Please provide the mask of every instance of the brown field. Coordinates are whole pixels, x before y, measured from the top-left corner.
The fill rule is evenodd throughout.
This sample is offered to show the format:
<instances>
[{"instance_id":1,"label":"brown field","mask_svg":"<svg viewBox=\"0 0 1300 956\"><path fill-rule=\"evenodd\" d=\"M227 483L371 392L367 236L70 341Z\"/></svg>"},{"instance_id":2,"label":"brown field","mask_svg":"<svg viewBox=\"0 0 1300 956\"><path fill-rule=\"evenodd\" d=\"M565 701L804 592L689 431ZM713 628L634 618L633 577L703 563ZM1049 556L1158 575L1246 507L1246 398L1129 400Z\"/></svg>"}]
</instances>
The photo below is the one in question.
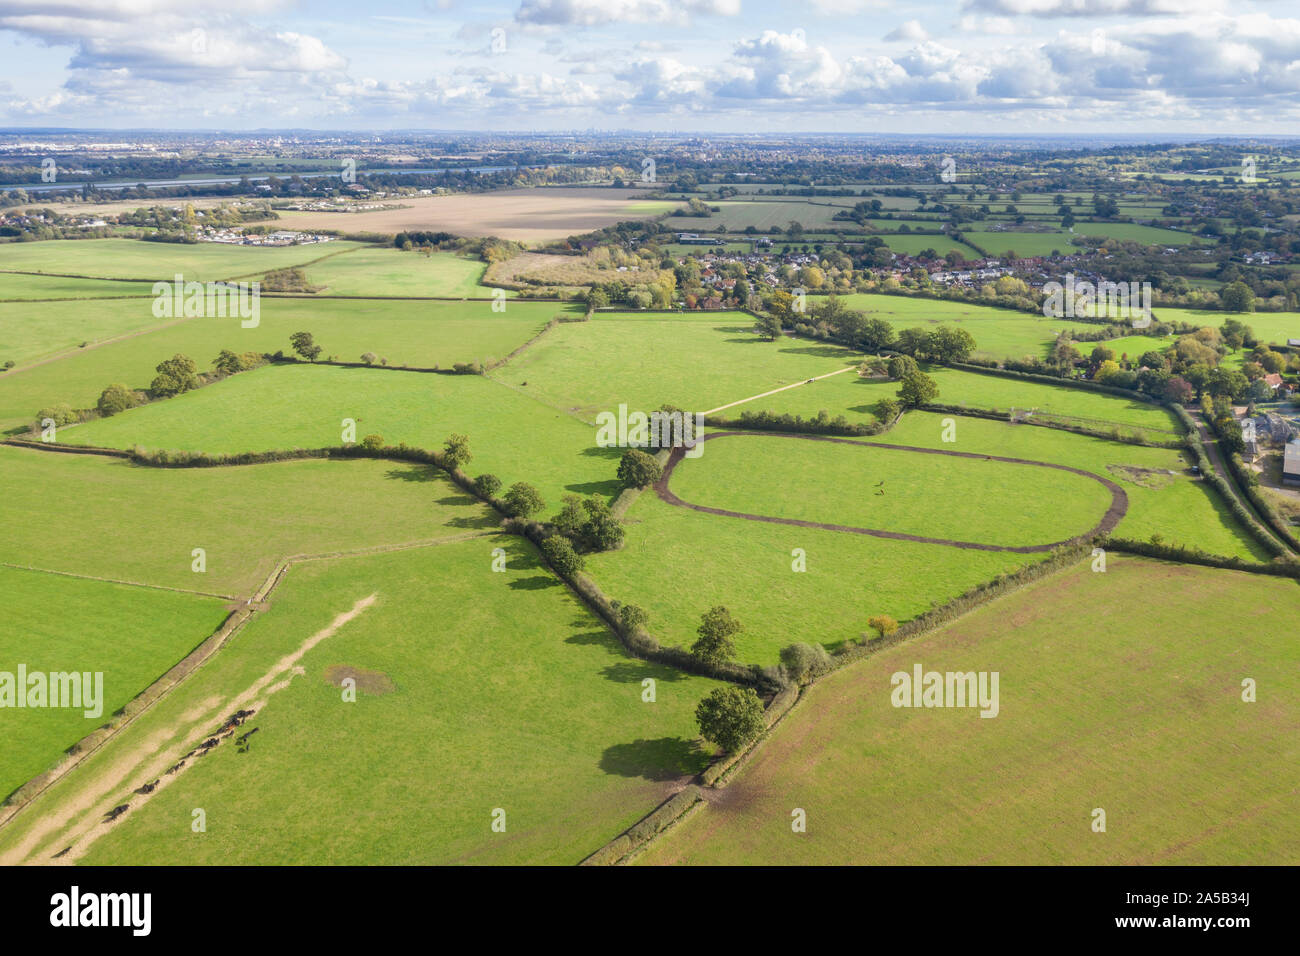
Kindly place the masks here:
<instances>
[{"instance_id":1,"label":"brown field","mask_svg":"<svg viewBox=\"0 0 1300 956\"><path fill-rule=\"evenodd\" d=\"M402 198L403 208L350 213L280 211L281 221L287 229L332 229L354 232L394 233L412 229L441 230L468 237L492 236L526 242L562 238L601 228L622 220L651 217L679 205L673 202L641 199L645 192L634 189L567 187L542 187L434 197Z\"/></svg>"},{"instance_id":2,"label":"brown field","mask_svg":"<svg viewBox=\"0 0 1300 956\"><path fill-rule=\"evenodd\" d=\"M710 792L704 809L657 839L639 861L654 864L847 864L1294 865L1300 858L1295 768L1300 757L1299 650L1277 619L1300 606L1297 583L1279 578L1111 555L1105 573L1094 573L1090 561L1036 582L918 638L882 650L815 683L727 787ZM906 709L892 706L892 675L919 665L931 672L1000 672L999 713L983 720L973 708ZM1242 679L1258 683L1258 702L1242 701ZM793 808L807 812L807 832L792 831ZM1092 830L1095 807L1107 813L1107 832Z\"/></svg>"}]
</instances>

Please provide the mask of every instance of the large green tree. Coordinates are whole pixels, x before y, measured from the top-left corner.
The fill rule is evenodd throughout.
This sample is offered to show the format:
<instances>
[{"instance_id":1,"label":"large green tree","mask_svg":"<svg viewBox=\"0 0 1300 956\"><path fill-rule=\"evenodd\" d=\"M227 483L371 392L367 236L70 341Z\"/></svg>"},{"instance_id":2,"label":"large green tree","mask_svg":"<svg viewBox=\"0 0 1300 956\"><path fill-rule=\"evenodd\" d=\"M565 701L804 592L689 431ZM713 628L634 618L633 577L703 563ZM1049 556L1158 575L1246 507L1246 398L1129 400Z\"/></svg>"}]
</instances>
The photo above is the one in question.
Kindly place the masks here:
<instances>
[{"instance_id":1,"label":"large green tree","mask_svg":"<svg viewBox=\"0 0 1300 956\"><path fill-rule=\"evenodd\" d=\"M703 614L701 624L697 630L699 638L692 646L691 653L704 664L714 665L723 663L735 657L736 648L732 636L744 629L742 625L732 617L726 606L716 605Z\"/></svg>"},{"instance_id":2,"label":"large green tree","mask_svg":"<svg viewBox=\"0 0 1300 956\"><path fill-rule=\"evenodd\" d=\"M763 704L755 691L747 687L726 686L715 689L698 704L696 711L697 722L702 736L716 744L726 752L734 753L759 736L764 728Z\"/></svg>"}]
</instances>

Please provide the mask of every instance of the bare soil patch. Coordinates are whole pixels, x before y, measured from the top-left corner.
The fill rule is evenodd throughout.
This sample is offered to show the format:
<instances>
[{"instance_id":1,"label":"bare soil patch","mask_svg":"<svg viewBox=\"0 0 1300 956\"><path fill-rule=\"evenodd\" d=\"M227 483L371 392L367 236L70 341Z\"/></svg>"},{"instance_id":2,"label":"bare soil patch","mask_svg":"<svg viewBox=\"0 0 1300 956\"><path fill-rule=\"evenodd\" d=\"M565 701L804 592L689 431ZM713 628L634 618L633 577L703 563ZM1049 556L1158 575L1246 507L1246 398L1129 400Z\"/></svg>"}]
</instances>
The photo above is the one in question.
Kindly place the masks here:
<instances>
[{"instance_id":1,"label":"bare soil patch","mask_svg":"<svg viewBox=\"0 0 1300 956\"><path fill-rule=\"evenodd\" d=\"M331 684L341 687L345 679L352 679L357 689L366 694L378 696L393 692L397 687L388 676L382 672L365 670L345 665L333 665L325 670L325 679Z\"/></svg>"},{"instance_id":2,"label":"bare soil patch","mask_svg":"<svg viewBox=\"0 0 1300 956\"><path fill-rule=\"evenodd\" d=\"M280 211L281 221L287 229L328 229L356 232L394 233L414 229L444 231L467 237L491 236L526 242L562 238L595 230L623 220L650 217L654 211L635 211L634 206L646 195L642 190L574 187L556 188L541 187L432 197L402 198L403 208L350 213Z\"/></svg>"}]
</instances>

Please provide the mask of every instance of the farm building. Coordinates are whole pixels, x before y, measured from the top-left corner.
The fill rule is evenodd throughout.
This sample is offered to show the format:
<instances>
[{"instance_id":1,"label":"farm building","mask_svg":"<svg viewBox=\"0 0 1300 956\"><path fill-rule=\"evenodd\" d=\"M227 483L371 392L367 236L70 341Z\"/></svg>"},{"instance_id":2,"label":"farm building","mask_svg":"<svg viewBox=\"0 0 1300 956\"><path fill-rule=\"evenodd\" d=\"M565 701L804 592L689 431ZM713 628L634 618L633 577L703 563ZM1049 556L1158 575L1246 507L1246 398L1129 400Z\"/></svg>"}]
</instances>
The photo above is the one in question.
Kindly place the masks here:
<instances>
[{"instance_id":1,"label":"farm building","mask_svg":"<svg viewBox=\"0 0 1300 956\"><path fill-rule=\"evenodd\" d=\"M1289 443L1285 446L1282 473L1282 483L1287 484L1293 484L1300 485L1300 438Z\"/></svg>"}]
</instances>

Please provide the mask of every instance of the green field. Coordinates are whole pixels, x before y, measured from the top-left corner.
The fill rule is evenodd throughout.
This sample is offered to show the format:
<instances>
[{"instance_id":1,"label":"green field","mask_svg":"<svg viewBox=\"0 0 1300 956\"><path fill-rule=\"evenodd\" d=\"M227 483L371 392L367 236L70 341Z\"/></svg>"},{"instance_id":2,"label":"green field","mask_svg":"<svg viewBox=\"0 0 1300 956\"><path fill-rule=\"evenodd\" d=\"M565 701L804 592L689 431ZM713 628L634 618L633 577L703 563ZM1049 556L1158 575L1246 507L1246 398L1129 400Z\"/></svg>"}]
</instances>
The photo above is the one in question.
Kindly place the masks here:
<instances>
[{"instance_id":1,"label":"green field","mask_svg":"<svg viewBox=\"0 0 1300 956\"><path fill-rule=\"evenodd\" d=\"M22 663L30 674L75 671L102 674L102 712L96 717L87 717L85 708L0 709L0 731L6 744L0 750L0 801L23 783L52 766L69 747L112 718L114 713L210 635L228 614L221 600L192 594L134 587L0 566L0 590L5 596L5 626L0 632L0 670L13 674ZM4 481L9 478L7 460Z\"/></svg>"},{"instance_id":2,"label":"green field","mask_svg":"<svg viewBox=\"0 0 1300 956\"><path fill-rule=\"evenodd\" d=\"M684 459L672 474L671 489L686 502L744 513L1002 546L1038 546L1063 541L1092 529L1111 505L1111 493L1098 481L1060 470L974 458L947 456L758 434L707 439L699 459Z\"/></svg>"},{"instance_id":3,"label":"green field","mask_svg":"<svg viewBox=\"0 0 1300 956\"><path fill-rule=\"evenodd\" d=\"M74 408L93 407L104 387L117 381L135 388L148 388L158 363L178 353L188 355L205 370L221 350L292 353L288 337L298 331L310 331L323 351L322 358L358 363L367 351L395 366L432 367L501 359L539 333L556 314L571 314L573 308L562 304L510 301L503 312L493 312L491 302L359 301L263 298L259 326L243 329L238 318L190 318L144 334L73 354L55 364L23 369L0 375L0 431L31 423L39 409L65 401ZM157 325L148 300L126 300L115 303L95 303L86 314L118 316L104 321ZM48 307L22 313L16 326L22 342L35 343L51 320L34 318L47 312ZM18 307L0 305L0 310Z\"/></svg>"},{"instance_id":4,"label":"green field","mask_svg":"<svg viewBox=\"0 0 1300 956\"><path fill-rule=\"evenodd\" d=\"M1102 393L943 367L925 369L940 389L936 402L1004 412L1034 410L1041 414L1077 418L1094 428L1109 428L1115 425L1146 428L1170 433L1159 437L1175 438L1178 428L1175 417L1166 407ZM825 409L833 416L843 414L852 421L873 421L875 404L883 399L896 399L900 383L879 378L866 378L852 372L810 383L730 409L727 415L738 415L745 410L795 414L808 418Z\"/></svg>"},{"instance_id":5,"label":"green field","mask_svg":"<svg viewBox=\"0 0 1300 956\"><path fill-rule=\"evenodd\" d=\"M228 454L285 449L335 447L342 444L342 421L348 417L356 421L356 442L371 434L381 434L387 443L439 449L449 434L467 434L474 457L468 468L469 474L494 473L507 485L519 481L532 482L555 509L564 492L617 494L616 469L621 450L596 448L596 429L483 376L458 376L289 364L240 374L172 399L132 409L116 416L58 430L59 441L103 447L202 451Z\"/></svg>"},{"instance_id":6,"label":"green field","mask_svg":"<svg viewBox=\"0 0 1300 956\"><path fill-rule=\"evenodd\" d=\"M665 645L692 646L702 613L717 603L727 606L746 629L735 637L739 661L767 666L777 664L780 649L796 641L819 642L833 649L864 634L870 616L884 613L902 622L983 582L1037 559L1032 555L959 549L947 546L870 537L854 534L741 520L668 505L646 491L627 513L625 548L588 557L587 570L610 598L643 606L650 614L649 630ZM806 571L794 571L794 548L805 550ZM700 462L707 462L712 451L707 445Z\"/></svg>"},{"instance_id":7,"label":"green field","mask_svg":"<svg viewBox=\"0 0 1300 956\"><path fill-rule=\"evenodd\" d=\"M185 281L205 282L222 279L253 278L267 271L305 264L326 256L361 247L358 243L344 241L276 247L262 247L215 243L177 243L122 239L88 239L84 240L55 240L0 245L0 270L83 277L142 279L172 281L176 274L183 274Z\"/></svg>"},{"instance_id":8,"label":"green field","mask_svg":"<svg viewBox=\"0 0 1300 956\"><path fill-rule=\"evenodd\" d=\"M1261 342L1284 346L1288 339L1300 337L1300 313L1276 312L1235 313L1219 311L1195 310L1162 307L1155 312L1158 319L1168 322L1185 322L1200 326L1221 328L1225 320L1231 318L1242 322L1251 328Z\"/></svg>"},{"instance_id":9,"label":"green field","mask_svg":"<svg viewBox=\"0 0 1300 956\"><path fill-rule=\"evenodd\" d=\"M713 683L627 657L615 638L547 571L522 539L495 536L398 553L295 567L262 613L202 670L48 794L34 810L0 836L0 860L29 846L40 860L83 833L82 819L64 810L91 792L115 806L141 781L161 777L167 783L148 801L133 796L131 813L75 848L86 863L287 864L576 863L660 802L672 784L701 770L708 756L695 742L693 708ZM252 695L257 713L246 726L260 729L243 754L229 741L171 778L160 770L203 738L259 679L293 672L282 658L372 594L375 602L294 661L301 675ZM337 666L360 673L356 703L346 703L328 674ZM151 743L153 747L124 782L112 787L112 763ZM194 806L207 812L206 834L189 830ZM507 551L507 571L490 571L494 546ZM643 679L657 681L655 703L642 702ZM506 832L492 832L492 812L505 810ZM40 837L23 827L40 817L50 832Z\"/></svg>"},{"instance_id":10,"label":"green field","mask_svg":"<svg viewBox=\"0 0 1300 956\"><path fill-rule=\"evenodd\" d=\"M1196 546L1212 553L1258 561L1268 561L1268 556L1231 515L1226 506L1206 484L1188 473L1189 458L1187 452L1125 444L1048 428L955 416L954 443L943 442L945 415L909 411L895 428L877 438L862 439L921 447L938 448L1049 462L1080 468L1114 481L1124 489L1128 498L1128 511L1114 533L1117 537L1145 540L1158 533L1167 544Z\"/></svg>"},{"instance_id":11,"label":"green field","mask_svg":"<svg viewBox=\"0 0 1300 956\"><path fill-rule=\"evenodd\" d=\"M375 460L336 461L308 460L214 469L168 469L134 465L120 459L0 447L0 510L9 531L0 540L0 562L220 595L251 595L283 559L296 555L354 551L437 538L496 525L485 509L425 465ZM206 550L206 570L200 574L192 569L194 547Z\"/></svg>"},{"instance_id":12,"label":"green field","mask_svg":"<svg viewBox=\"0 0 1300 956\"><path fill-rule=\"evenodd\" d=\"M928 327L940 324L958 325L969 332L976 341L975 355L998 359L1008 358L1045 357L1058 332L1068 329L1076 332L1097 330L1097 325L1072 325L1061 319L1050 319L1041 315L964 302L874 293L857 293L840 297L846 306L890 322L896 331L911 327ZM808 304L810 309L817 300L813 299Z\"/></svg>"},{"instance_id":13,"label":"green field","mask_svg":"<svg viewBox=\"0 0 1300 956\"><path fill-rule=\"evenodd\" d=\"M67 278L60 276L46 276L0 271L0 302L103 298L130 296L151 296L153 283L98 279ZM5 262L0 250L0 266Z\"/></svg>"},{"instance_id":14,"label":"green field","mask_svg":"<svg viewBox=\"0 0 1300 956\"><path fill-rule=\"evenodd\" d=\"M552 406L592 420L599 411L616 412L620 403L648 413L667 403L689 411L704 411L845 367L862 357L840 346L797 339L766 342L753 332L754 319L742 313L723 312L675 316L621 314L595 317L590 322L559 325L524 352L491 374L493 378Z\"/></svg>"},{"instance_id":15,"label":"green field","mask_svg":"<svg viewBox=\"0 0 1300 956\"><path fill-rule=\"evenodd\" d=\"M961 233L964 238L990 255L999 258L1008 257L1013 251L1017 257L1046 256L1056 253L1067 254L1076 251L1071 242L1072 235L1062 232L1017 232L1005 230L1001 231L969 231Z\"/></svg>"},{"instance_id":16,"label":"green field","mask_svg":"<svg viewBox=\"0 0 1300 956\"><path fill-rule=\"evenodd\" d=\"M758 197L752 200L727 199L710 202L711 206L718 206L720 211L706 217L673 216L662 220L663 226L675 232L688 232L703 233L715 231L721 224L730 232L740 232L751 225L761 233L779 227L784 231L792 220L799 222L806 231L841 226L847 229L857 228L854 223L833 220L835 213L852 207L854 200L847 197L824 198L813 201L790 197Z\"/></svg>"},{"instance_id":17,"label":"green field","mask_svg":"<svg viewBox=\"0 0 1300 956\"><path fill-rule=\"evenodd\" d=\"M165 324L170 320L156 318L150 310L150 298L100 298L36 303L28 302L0 302L0 362L13 361L20 367L72 349ZM59 282L78 282L95 280L48 280Z\"/></svg>"},{"instance_id":18,"label":"green field","mask_svg":"<svg viewBox=\"0 0 1300 956\"><path fill-rule=\"evenodd\" d=\"M957 251L970 260L976 258L980 255L974 247L964 242L956 241L944 235L892 234L881 235L890 250L900 254L915 256L926 250L933 250L940 257L946 256L951 251Z\"/></svg>"},{"instance_id":19,"label":"green field","mask_svg":"<svg viewBox=\"0 0 1300 956\"><path fill-rule=\"evenodd\" d=\"M484 262L447 253L426 254L381 246L367 246L338 256L332 256L305 270L309 283L321 287L319 294L345 296L407 296L412 297L489 298L493 292L479 284L486 267Z\"/></svg>"},{"instance_id":20,"label":"green field","mask_svg":"<svg viewBox=\"0 0 1300 956\"><path fill-rule=\"evenodd\" d=\"M718 801L667 833L641 858L644 863L741 864L1292 864L1300 827L1286 784L1300 759L1300 648L1276 622L1277 609L1297 605L1297 584L1288 580L1110 556L1105 574L1092 573L1089 561L992 603L931 634L891 647L814 685ZM891 675L920 665L928 672L999 672L999 714L986 720L970 709L912 709L891 707ZM1242 680L1248 676L1258 684L1259 703L1242 703ZM807 813L807 833L792 833L792 809ZM1091 831L1095 807L1106 811L1106 833Z\"/></svg>"}]
</instances>

